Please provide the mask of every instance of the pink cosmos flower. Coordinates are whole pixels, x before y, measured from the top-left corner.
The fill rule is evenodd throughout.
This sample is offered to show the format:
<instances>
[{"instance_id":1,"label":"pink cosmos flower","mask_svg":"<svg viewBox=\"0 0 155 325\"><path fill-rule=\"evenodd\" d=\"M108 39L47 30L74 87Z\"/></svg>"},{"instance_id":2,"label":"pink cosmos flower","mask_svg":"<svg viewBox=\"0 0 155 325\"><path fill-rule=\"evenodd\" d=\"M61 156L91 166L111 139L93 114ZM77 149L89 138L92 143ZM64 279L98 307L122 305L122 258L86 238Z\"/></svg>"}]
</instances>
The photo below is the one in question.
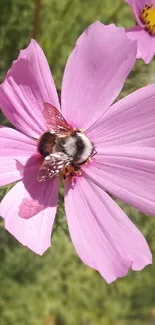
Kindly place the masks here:
<instances>
[{"instance_id":1,"label":"pink cosmos flower","mask_svg":"<svg viewBox=\"0 0 155 325\"><path fill-rule=\"evenodd\" d=\"M61 112L71 127L85 130L84 135L92 142L97 153L93 156L91 163L81 165L82 175L75 178L74 186L69 179L65 184L65 207L68 225L71 237L76 250L82 261L99 272L108 283L126 275L129 269L138 270L151 263L151 254L148 246L143 236L120 208L107 193L111 193L144 213L155 215L155 108L155 85L151 85L138 90L112 105L123 86L125 80L134 65L136 57L136 43L128 39L123 28L117 28L113 25L105 26L98 21L90 26L79 38L74 49L67 62L63 78L61 98ZM46 182L38 182L37 177L42 157L38 153L38 140L43 133L47 131L49 123L43 115L43 103L48 102L60 110L60 105L55 86L48 64L43 52L36 41L32 40L30 44L26 49L21 51L18 58L13 64L0 88L0 105L6 117L19 131L11 128L0 126L0 186L19 181L6 195L0 205L0 214L5 220L5 228L16 237L18 241L38 254L43 254L50 245L52 227L55 218L58 195L58 177L54 176Z\"/></svg>"},{"instance_id":2,"label":"pink cosmos flower","mask_svg":"<svg viewBox=\"0 0 155 325\"><path fill-rule=\"evenodd\" d=\"M130 39L138 41L137 42L137 58L141 58L143 59L145 63L150 63L155 54L155 0L125 0L131 7L134 15L136 19L138 25L128 30L127 29L127 34Z\"/></svg>"}]
</instances>

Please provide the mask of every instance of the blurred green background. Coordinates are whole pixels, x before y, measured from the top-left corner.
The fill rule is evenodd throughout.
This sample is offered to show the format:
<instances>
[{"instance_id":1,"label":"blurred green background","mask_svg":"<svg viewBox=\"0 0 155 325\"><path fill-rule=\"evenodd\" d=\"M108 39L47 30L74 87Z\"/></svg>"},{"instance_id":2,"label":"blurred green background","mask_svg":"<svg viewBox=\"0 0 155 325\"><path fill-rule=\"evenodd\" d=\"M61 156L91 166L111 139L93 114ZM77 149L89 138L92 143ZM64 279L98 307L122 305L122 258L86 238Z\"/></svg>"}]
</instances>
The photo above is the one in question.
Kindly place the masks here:
<instances>
[{"instance_id":1,"label":"blurred green background","mask_svg":"<svg viewBox=\"0 0 155 325\"><path fill-rule=\"evenodd\" d=\"M155 324L155 263L140 272L130 272L126 278L118 280L110 285L106 284L96 271L92 270L81 263L74 250L69 236L65 219L62 199L60 199L56 222L52 238L52 246L41 258L22 246L4 230L2 219L0 224L0 325L126 325L130 324L137 325L144 324L151 325ZM66 60L80 34L86 27L97 19L106 24L113 22L119 26L130 27L135 23L129 8L122 0L32 0L0 0L0 77L2 81L13 60L17 57L19 50L28 45L31 37L36 38L46 53L58 90L61 88L61 81ZM127 80L121 95L122 96L146 84L155 82L155 63L153 62L147 67L140 59ZM119 202L128 215L136 224L143 233L149 243L153 254L155 255L155 220L139 213L135 210ZM4 196L9 187L0 190L0 198ZM1 113L0 118L1 124L8 123Z\"/></svg>"}]
</instances>

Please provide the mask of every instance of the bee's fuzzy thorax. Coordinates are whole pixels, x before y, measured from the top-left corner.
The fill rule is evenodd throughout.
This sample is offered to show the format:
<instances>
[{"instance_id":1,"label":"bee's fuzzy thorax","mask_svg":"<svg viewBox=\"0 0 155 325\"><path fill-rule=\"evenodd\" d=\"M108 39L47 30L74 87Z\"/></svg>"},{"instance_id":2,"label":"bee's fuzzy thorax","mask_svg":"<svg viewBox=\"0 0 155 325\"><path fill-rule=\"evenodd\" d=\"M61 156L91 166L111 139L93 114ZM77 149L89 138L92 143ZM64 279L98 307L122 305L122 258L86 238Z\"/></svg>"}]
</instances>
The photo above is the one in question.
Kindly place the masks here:
<instances>
[{"instance_id":1,"label":"bee's fuzzy thorax","mask_svg":"<svg viewBox=\"0 0 155 325\"><path fill-rule=\"evenodd\" d=\"M77 151L77 147L76 142L77 140L75 136L69 136L68 138L67 136L63 146L65 151L69 156L74 157L76 155Z\"/></svg>"},{"instance_id":2,"label":"bee's fuzzy thorax","mask_svg":"<svg viewBox=\"0 0 155 325\"><path fill-rule=\"evenodd\" d=\"M77 136L76 144L77 148L77 157L75 157L76 161L77 164L81 164L87 160L90 156L91 155L93 150L93 146L91 142L84 133L78 133L76 134Z\"/></svg>"}]
</instances>

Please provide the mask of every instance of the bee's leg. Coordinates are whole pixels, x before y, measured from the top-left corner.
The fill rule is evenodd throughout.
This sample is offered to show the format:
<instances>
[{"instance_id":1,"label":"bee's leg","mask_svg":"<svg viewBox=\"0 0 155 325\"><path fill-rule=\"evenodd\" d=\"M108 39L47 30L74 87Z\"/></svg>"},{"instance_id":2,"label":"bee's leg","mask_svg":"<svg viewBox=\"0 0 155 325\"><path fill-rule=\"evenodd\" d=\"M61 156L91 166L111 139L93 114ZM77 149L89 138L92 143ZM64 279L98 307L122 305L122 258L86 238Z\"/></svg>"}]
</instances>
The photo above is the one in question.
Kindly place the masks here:
<instances>
[{"instance_id":1,"label":"bee's leg","mask_svg":"<svg viewBox=\"0 0 155 325\"><path fill-rule=\"evenodd\" d=\"M93 151L91 155L91 159L95 154L96 156L97 152L94 148Z\"/></svg>"}]
</instances>

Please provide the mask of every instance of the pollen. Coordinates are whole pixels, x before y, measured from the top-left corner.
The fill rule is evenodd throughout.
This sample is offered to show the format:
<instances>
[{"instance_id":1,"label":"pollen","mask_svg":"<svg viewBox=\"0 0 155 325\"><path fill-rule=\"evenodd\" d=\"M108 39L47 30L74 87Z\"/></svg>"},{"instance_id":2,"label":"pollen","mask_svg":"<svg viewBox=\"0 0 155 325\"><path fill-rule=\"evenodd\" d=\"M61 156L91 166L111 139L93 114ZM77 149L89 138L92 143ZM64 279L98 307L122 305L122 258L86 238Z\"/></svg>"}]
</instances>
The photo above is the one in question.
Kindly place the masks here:
<instances>
[{"instance_id":1,"label":"pollen","mask_svg":"<svg viewBox=\"0 0 155 325\"><path fill-rule=\"evenodd\" d=\"M91 157L88 157L87 161L84 163L85 166L89 164L90 163L92 163L92 161Z\"/></svg>"},{"instance_id":2,"label":"pollen","mask_svg":"<svg viewBox=\"0 0 155 325\"><path fill-rule=\"evenodd\" d=\"M75 127L74 126L73 130L81 133L84 133L86 131L83 129L79 129Z\"/></svg>"},{"instance_id":3,"label":"pollen","mask_svg":"<svg viewBox=\"0 0 155 325\"><path fill-rule=\"evenodd\" d=\"M77 177L82 175L82 171L81 171L80 167L75 166L71 164L67 166L61 171L60 175L63 177L64 182L65 181L72 180L70 181L74 182L76 178Z\"/></svg>"},{"instance_id":4,"label":"pollen","mask_svg":"<svg viewBox=\"0 0 155 325\"><path fill-rule=\"evenodd\" d=\"M145 6L141 13L140 14L140 19L144 25L145 26L145 30L152 36L155 36L155 7L151 4L149 5L145 5Z\"/></svg>"}]
</instances>

